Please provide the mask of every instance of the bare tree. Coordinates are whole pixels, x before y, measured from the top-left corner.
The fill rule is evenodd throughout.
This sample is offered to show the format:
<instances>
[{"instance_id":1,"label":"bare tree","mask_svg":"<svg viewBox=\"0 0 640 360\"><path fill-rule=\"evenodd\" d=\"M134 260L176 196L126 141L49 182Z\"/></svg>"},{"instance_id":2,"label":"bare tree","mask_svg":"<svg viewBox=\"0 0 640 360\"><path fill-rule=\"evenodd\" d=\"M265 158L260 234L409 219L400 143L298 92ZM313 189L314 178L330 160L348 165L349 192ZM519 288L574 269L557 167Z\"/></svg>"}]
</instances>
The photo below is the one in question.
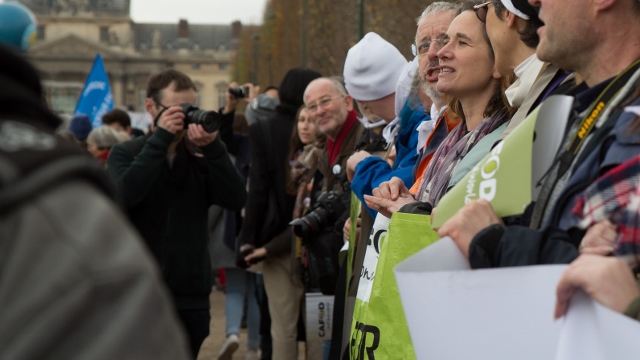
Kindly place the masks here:
<instances>
[{"instance_id":1,"label":"bare tree","mask_svg":"<svg viewBox=\"0 0 640 360\"><path fill-rule=\"evenodd\" d=\"M243 81L255 80L260 85L277 85L289 69L301 66L303 41L306 46L306 67L313 68L326 76L341 75L348 49L358 41L358 29L359 21L358 0L339 2L327 0L269 0L266 7L263 26L244 28L237 51L234 70L234 78ZM415 20L433 0L422 1L414 0L362 0L364 8L363 28L365 33L374 31L398 48L407 59L412 58L410 47L415 35L416 27ZM307 17L303 16L303 1L307 3ZM303 26L306 30L306 38L303 40Z\"/></svg>"}]
</instances>

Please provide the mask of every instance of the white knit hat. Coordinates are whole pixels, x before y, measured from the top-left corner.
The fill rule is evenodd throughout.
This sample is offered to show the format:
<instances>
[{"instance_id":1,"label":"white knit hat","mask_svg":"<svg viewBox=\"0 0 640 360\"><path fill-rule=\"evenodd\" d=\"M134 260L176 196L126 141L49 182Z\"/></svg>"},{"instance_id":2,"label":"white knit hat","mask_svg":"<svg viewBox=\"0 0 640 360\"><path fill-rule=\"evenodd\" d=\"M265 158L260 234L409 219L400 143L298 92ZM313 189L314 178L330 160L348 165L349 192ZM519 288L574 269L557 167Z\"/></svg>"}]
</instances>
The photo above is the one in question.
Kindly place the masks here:
<instances>
[{"instance_id":1,"label":"white knit hat","mask_svg":"<svg viewBox=\"0 0 640 360\"><path fill-rule=\"evenodd\" d=\"M362 101L371 101L383 98L395 92L398 80L406 65L407 61L396 47L373 32L369 32L355 45L349 50L346 58L343 72L345 85L348 92L354 99Z\"/></svg>"}]
</instances>

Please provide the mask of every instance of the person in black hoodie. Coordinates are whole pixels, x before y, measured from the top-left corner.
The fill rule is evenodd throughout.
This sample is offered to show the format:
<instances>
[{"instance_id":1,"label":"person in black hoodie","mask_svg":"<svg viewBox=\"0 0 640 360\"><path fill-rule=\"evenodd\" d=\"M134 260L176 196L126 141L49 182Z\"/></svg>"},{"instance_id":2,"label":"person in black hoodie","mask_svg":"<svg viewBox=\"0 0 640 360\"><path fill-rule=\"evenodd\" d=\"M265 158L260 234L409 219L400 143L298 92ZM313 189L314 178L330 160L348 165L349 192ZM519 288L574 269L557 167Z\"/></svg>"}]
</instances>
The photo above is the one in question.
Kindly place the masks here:
<instances>
[{"instance_id":1,"label":"person in black hoodie","mask_svg":"<svg viewBox=\"0 0 640 360\"><path fill-rule=\"evenodd\" d=\"M295 197L287 193L286 188L288 173L286 165L289 152L289 140L296 118L297 111L303 104L303 93L309 83L322 75L310 69L294 68L287 72L279 88L280 104L276 108L276 115L266 120L259 120L249 128L251 154L250 185L245 217L240 235L241 243L252 244L257 248L245 258L251 263L266 257L263 263L264 284L268 300L271 319L271 332L273 340L273 359L297 359L297 327L301 298L305 288L291 276L291 248L293 235L289 226L293 212Z\"/></svg>"}]
</instances>

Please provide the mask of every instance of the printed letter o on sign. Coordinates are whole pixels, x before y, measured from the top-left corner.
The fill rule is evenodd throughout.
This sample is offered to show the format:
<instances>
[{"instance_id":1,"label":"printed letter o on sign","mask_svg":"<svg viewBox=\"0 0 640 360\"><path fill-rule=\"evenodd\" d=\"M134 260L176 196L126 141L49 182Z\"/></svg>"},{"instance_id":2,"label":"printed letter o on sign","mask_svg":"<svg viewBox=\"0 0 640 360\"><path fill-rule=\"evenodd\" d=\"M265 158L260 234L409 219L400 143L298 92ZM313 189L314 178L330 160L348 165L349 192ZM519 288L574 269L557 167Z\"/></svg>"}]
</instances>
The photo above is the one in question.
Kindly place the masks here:
<instances>
[{"instance_id":1,"label":"printed letter o on sign","mask_svg":"<svg viewBox=\"0 0 640 360\"><path fill-rule=\"evenodd\" d=\"M495 197L496 191L496 184L497 182L495 178L492 179L484 180L480 183L479 193L479 197L482 199L486 199L487 201L491 201Z\"/></svg>"},{"instance_id":2,"label":"printed letter o on sign","mask_svg":"<svg viewBox=\"0 0 640 360\"><path fill-rule=\"evenodd\" d=\"M481 174L483 179L487 179L491 178L495 176L495 174L499 168L500 163L500 159L497 155L493 155L487 160L481 169Z\"/></svg>"}]
</instances>

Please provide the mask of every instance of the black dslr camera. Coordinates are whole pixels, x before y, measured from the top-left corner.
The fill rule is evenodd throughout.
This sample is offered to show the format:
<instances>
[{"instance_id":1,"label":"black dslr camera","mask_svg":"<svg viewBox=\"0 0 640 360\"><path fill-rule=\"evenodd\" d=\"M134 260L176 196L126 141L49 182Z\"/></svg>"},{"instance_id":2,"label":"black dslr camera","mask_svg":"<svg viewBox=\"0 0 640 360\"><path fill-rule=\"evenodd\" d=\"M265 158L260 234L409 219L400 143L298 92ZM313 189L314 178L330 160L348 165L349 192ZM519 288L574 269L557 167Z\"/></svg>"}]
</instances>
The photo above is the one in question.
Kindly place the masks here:
<instances>
[{"instance_id":1,"label":"black dslr camera","mask_svg":"<svg viewBox=\"0 0 640 360\"><path fill-rule=\"evenodd\" d=\"M245 86L239 86L237 87L229 88L228 91L230 94L237 98L247 98L249 95L249 88Z\"/></svg>"},{"instance_id":2,"label":"black dslr camera","mask_svg":"<svg viewBox=\"0 0 640 360\"><path fill-rule=\"evenodd\" d=\"M329 191L321 194L318 198L311 211L302 217L294 220L288 224L293 226L293 230L296 236L305 239L317 234L329 226L333 226L339 216L343 214L347 208L344 200L341 195L333 191Z\"/></svg>"},{"instance_id":3,"label":"black dslr camera","mask_svg":"<svg viewBox=\"0 0 640 360\"><path fill-rule=\"evenodd\" d=\"M218 113L214 111L205 111L200 109L196 106L192 104L186 103L181 104L182 112L185 114L184 127L186 130L189 124L200 124L204 129L207 133L212 133L218 130L220 126L222 120L222 116Z\"/></svg>"}]
</instances>

